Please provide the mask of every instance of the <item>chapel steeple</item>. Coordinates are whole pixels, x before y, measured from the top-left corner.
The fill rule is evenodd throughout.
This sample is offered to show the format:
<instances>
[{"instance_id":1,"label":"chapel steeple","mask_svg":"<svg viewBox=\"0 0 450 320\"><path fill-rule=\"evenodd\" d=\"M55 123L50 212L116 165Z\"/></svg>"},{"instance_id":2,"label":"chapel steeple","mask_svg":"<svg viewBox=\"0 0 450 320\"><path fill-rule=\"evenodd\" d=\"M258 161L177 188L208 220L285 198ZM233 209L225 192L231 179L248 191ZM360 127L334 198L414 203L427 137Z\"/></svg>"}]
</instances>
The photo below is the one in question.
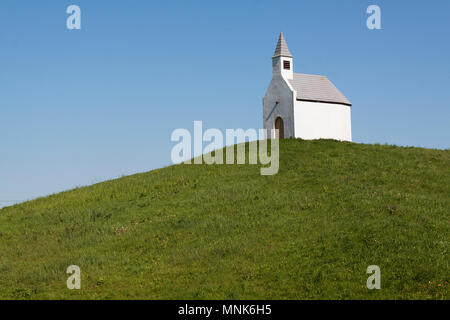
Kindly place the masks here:
<instances>
[{"instance_id":1,"label":"chapel steeple","mask_svg":"<svg viewBox=\"0 0 450 320\"><path fill-rule=\"evenodd\" d=\"M293 58L291 57L293 57L288 48L284 35L282 31L279 36L278 42L274 53L273 58L280 57L280 56Z\"/></svg>"},{"instance_id":2,"label":"chapel steeple","mask_svg":"<svg viewBox=\"0 0 450 320\"><path fill-rule=\"evenodd\" d=\"M272 58L272 63L273 71L274 75L280 75L287 79L293 79L293 57L288 48L283 32L281 32L278 41L274 54Z\"/></svg>"}]
</instances>

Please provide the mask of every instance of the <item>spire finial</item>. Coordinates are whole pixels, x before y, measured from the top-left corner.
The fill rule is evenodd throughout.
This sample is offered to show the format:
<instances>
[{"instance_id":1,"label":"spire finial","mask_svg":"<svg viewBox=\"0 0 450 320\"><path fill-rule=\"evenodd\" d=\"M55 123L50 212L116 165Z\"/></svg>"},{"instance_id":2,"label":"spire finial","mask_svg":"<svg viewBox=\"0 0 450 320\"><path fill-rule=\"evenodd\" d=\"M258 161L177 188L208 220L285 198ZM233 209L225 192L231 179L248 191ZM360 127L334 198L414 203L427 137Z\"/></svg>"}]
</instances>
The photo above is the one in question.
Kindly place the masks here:
<instances>
[{"instance_id":1,"label":"spire finial","mask_svg":"<svg viewBox=\"0 0 450 320\"><path fill-rule=\"evenodd\" d=\"M293 57L288 48L283 32L280 33L280 34L273 58L281 56L288 57Z\"/></svg>"}]
</instances>

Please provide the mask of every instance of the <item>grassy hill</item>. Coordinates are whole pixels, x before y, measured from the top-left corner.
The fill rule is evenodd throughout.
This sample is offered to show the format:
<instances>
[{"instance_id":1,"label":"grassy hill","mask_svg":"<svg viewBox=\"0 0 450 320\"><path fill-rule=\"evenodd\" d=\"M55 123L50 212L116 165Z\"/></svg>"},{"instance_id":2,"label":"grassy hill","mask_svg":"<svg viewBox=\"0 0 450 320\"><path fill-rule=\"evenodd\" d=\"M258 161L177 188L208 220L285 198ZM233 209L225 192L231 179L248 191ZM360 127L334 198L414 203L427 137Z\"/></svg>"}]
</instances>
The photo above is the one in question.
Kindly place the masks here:
<instances>
[{"instance_id":1,"label":"grassy hill","mask_svg":"<svg viewBox=\"0 0 450 320\"><path fill-rule=\"evenodd\" d=\"M150 299L368 299L449 299L450 181L450 151L319 141L285 140L280 143L280 172L273 176L261 176L257 165L178 165L73 190L0 210L0 299L80 299L127 298ZM69 291L66 287L66 268L73 264L80 266L82 274L82 289ZM381 267L381 290L368 290L366 269L370 264Z\"/></svg>"}]
</instances>

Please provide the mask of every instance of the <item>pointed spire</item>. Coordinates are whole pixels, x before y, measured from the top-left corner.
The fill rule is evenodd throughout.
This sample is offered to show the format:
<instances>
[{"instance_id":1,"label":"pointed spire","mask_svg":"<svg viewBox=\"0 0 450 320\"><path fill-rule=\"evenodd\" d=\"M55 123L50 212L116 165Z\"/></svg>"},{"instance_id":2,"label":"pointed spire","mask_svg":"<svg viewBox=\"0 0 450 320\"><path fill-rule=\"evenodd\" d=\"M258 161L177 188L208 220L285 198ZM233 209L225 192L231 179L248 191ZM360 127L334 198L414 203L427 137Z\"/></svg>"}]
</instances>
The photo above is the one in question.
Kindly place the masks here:
<instances>
[{"instance_id":1,"label":"pointed spire","mask_svg":"<svg viewBox=\"0 0 450 320\"><path fill-rule=\"evenodd\" d=\"M279 38L275 52L273 58L281 56L288 57L293 57L288 48L283 32L281 32Z\"/></svg>"}]
</instances>

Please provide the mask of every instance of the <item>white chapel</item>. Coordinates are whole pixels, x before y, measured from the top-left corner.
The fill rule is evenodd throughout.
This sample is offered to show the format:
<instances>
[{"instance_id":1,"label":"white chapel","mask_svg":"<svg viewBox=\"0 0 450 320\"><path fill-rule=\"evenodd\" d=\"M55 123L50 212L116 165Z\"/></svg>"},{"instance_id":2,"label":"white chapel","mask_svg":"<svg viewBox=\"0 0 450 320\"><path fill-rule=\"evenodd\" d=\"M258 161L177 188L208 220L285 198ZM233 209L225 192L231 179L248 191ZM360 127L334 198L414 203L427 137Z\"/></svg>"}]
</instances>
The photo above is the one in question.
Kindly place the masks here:
<instances>
[{"instance_id":1,"label":"white chapel","mask_svg":"<svg viewBox=\"0 0 450 320\"><path fill-rule=\"evenodd\" d=\"M289 50L283 34L281 32L272 61L273 76L263 101L263 115L264 129L278 129L279 138L288 138L292 137L306 139L332 139L346 141L352 141L351 122L351 103L333 84L327 77L320 75L293 73L293 57Z\"/></svg>"}]
</instances>

